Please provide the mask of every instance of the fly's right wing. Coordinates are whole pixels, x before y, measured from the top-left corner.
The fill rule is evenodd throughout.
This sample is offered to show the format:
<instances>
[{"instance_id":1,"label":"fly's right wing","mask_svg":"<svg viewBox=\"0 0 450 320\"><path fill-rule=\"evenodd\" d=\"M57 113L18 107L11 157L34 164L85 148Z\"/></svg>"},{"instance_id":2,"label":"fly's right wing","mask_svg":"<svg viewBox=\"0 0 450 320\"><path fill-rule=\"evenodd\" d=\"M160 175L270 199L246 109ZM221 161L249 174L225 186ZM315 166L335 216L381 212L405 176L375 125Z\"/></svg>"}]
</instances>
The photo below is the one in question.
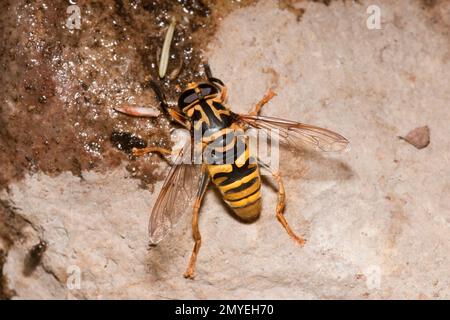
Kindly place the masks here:
<instances>
[{"instance_id":1,"label":"fly's right wing","mask_svg":"<svg viewBox=\"0 0 450 320\"><path fill-rule=\"evenodd\" d=\"M311 125L283 119L273 117L245 115L239 114L236 118L240 123L265 132L270 137L272 132L277 132L279 137L280 142L294 149L298 149L311 148L319 151L332 152L341 152L349 149L349 141L341 135L335 132L319 127Z\"/></svg>"}]
</instances>

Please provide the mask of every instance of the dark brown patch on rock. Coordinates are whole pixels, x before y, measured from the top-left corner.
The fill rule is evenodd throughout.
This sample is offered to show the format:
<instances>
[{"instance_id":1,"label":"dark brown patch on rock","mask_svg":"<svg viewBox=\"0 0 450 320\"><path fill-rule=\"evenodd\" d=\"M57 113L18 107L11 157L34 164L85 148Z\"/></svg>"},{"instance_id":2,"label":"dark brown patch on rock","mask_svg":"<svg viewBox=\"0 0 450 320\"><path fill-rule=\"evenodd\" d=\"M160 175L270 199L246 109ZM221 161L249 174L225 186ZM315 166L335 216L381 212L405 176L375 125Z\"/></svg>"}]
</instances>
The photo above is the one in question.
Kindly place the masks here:
<instances>
[{"instance_id":1,"label":"dark brown patch on rock","mask_svg":"<svg viewBox=\"0 0 450 320\"><path fill-rule=\"evenodd\" d=\"M66 26L68 2L48 1L4 0L0 5L0 83L0 189L5 188L11 181L20 179L28 172L43 171L49 174L57 174L68 170L80 177L83 170L95 170L103 172L124 162L140 162L113 146L110 139L113 132L128 132L139 137L148 144L169 145L169 130L172 126L166 118L140 119L118 115L112 108L124 104L157 105L154 95L144 84L150 78L159 82L169 99L175 99L184 85L203 76L200 66L203 59L201 53L216 30L216 21L234 9L253 2L219 1L215 2L195 0L171 1L132 0L76 1L81 11L81 30L69 30ZM175 77L161 80L157 77L157 53L162 44L166 28L172 16L178 21L172 46L168 72ZM156 158L152 166L137 165L138 170L155 170ZM151 172L141 172L135 176L158 178ZM146 179L146 183L154 183L152 179Z\"/></svg>"},{"instance_id":2,"label":"dark brown patch on rock","mask_svg":"<svg viewBox=\"0 0 450 320\"><path fill-rule=\"evenodd\" d=\"M8 287L7 281L3 274L3 267L6 262L6 258L10 247L14 242L23 238L22 233L22 229L28 224L26 220L15 212L14 208L6 201L0 200L0 241L2 245L0 248L0 300L11 299L16 293Z\"/></svg>"},{"instance_id":3,"label":"dark brown patch on rock","mask_svg":"<svg viewBox=\"0 0 450 320\"><path fill-rule=\"evenodd\" d=\"M279 0L279 8L283 10L287 10L294 14L296 17L297 22L298 22L302 19L301 18L305 12L305 9L303 8L297 7L296 4L300 2L304 2L301 0Z\"/></svg>"},{"instance_id":4,"label":"dark brown patch on rock","mask_svg":"<svg viewBox=\"0 0 450 320\"><path fill-rule=\"evenodd\" d=\"M422 4L424 8L431 8L435 7L435 6L438 2L438 0L421 0Z\"/></svg>"},{"instance_id":5,"label":"dark brown patch on rock","mask_svg":"<svg viewBox=\"0 0 450 320\"><path fill-rule=\"evenodd\" d=\"M0 300L6 300L10 299L15 295L14 291L9 289L7 285L7 282L3 274L3 267L6 261L6 252L4 252L1 248L0 251Z\"/></svg>"},{"instance_id":6,"label":"dark brown patch on rock","mask_svg":"<svg viewBox=\"0 0 450 320\"><path fill-rule=\"evenodd\" d=\"M131 153L132 149L135 148L143 148L147 146L147 144L145 141L138 137L133 134L126 132L113 132L110 138L111 142L117 149Z\"/></svg>"},{"instance_id":7,"label":"dark brown patch on rock","mask_svg":"<svg viewBox=\"0 0 450 320\"><path fill-rule=\"evenodd\" d=\"M431 29L443 35L446 39L450 39L450 21L449 17L450 15L450 1L446 0L421 0L418 4L422 8L424 13L427 18L427 23L430 28Z\"/></svg>"},{"instance_id":8,"label":"dark brown patch on rock","mask_svg":"<svg viewBox=\"0 0 450 320\"><path fill-rule=\"evenodd\" d=\"M306 9L301 7L302 4L306 2L305 0L278 0L278 5L281 10L287 10L295 15L296 17L297 22L299 22L306 11ZM311 2L325 4L323 5L328 6L334 1L339 1L337 0L307 0ZM360 4L362 3L358 0L353 0L351 1ZM341 1L346 2L346 0L338 0Z\"/></svg>"},{"instance_id":9,"label":"dark brown patch on rock","mask_svg":"<svg viewBox=\"0 0 450 320\"><path fill-rule=\"evenodd\" d=\"M25 259L24 264L23 274L26 276L30 276L36 268L40 263L43 255L46 250L48 245L45 241L41 240L41 241L32 247L27 254Z\"/></svg>"}]
</instances>

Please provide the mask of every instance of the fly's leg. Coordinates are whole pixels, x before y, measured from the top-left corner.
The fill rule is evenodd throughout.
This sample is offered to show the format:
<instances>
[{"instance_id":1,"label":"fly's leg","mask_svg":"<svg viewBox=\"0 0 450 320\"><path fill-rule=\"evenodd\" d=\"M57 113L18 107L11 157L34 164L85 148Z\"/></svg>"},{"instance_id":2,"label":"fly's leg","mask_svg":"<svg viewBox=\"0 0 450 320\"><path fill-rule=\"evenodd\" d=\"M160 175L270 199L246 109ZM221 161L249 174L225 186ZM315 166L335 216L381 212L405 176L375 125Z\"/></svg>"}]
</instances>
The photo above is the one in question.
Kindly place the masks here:
<instances>
[{"instance_id":1,"label":"fly's leg","mask_svg":"<svg viewBox=\"0 0 450 320\"><path fill-rule=\"evenodd\" d=\"M126 106L121 107L116 107L115 110L122 113L133 116L142 117L155 117L159 115L159 112L154 109L148 108L136 107ZM170 109L173 109L174 105L173 104L169 104L166 98L158 85L153 81L148 81L148 85L152 88L157 98L160 103L160 105L164 112L169 112Z\"/></svg>"},{"instance_id":2,"label":"fly's leg","mask_svg":"<svg viewBox=\"0 0 450 320\"><path fill-rule=\"evenodd\" d=\"M285 205L285 191L283 183L280 175L278 172L274 172L273 175L274 179L277 181L279 190L278 193L278 201L276 209L276 216L278 220L282 225L285 229L289 236L295 240L300 246L304 246L304 245L306 241L305 239L296 235L292 230L286 220L283 214L283 212Z\"/></svg>"},{"instance_id":3,"label":"fly's leg","mask_svg":"<svg viewBox=\"0 0 450 320\"><path fill-rule=\"evenodd\" d=\"M255 105L254 110L249 113L250 116L254 116L258 115L262 107L270 101L276 94L272 89L269 89L265 96Z\"/></svg>"},{"instance_id":4,"label":"fly's leg","mask_svg":"<svg viewBox=\"0 0 450 320\"><path fill-rule=\"evenodd\" d=\"M195 242L188 266L184 275L185 278L193 279L195 272L195 266L197 257L201 244L201 236L198 223L201 203L210 180L209 175L204 168L200 182L200 187L197 194L194 205L192 221L192 227L193 237Z\"/></svg>"},{"instance_id":5,"label":"fly's leg","mask_svg":"<svg viewBox=\"0 0 450 320\"><path fill-rule=\"evenodd\" d=\"M116 107L115 110L121 113L136 117L157 117L160 113L159 111L151 108L139 107L125 106L120 107ZM186 128L190 128L190 124L188 119L178 111L171 107L166 107L165 111L173 120L186 127Z\"/></svg>"},{"instance_id":6,"label":"fly's leg","mask_svg":"<svg viewBox=\"0 0 450 320\"><path fill-rule=\"evenodd\" d=\"M149 84L155 93L160 103L161 108L163 109L165 113L169 115L173 120L184 126L188 129L190 129L190 123L188 119L182 114L176 110L175 109L175 104L169 104L164 94L158 85L153 81L149 81Z\"/></svg>"},{"instance_id":7,"label":"fly's leg","mask_svg":"<svg viewBox=\"0 0 450 320\"><path fill-rule=\"evenodd\" d=\"M132 150L132 154L135 156L141 156L145 155L149 153L156 152L161 154L162 155L171 155L172 153L173 152L169 149L167 149L159 147L151 146L153 147L137 148L133 148Z\"/></svg>"},{"instance_id":8,"label":"fly's leg","mask_svg":"<svg viewBox=\"0 0 450 320\"><path fill-rule=\"evenodd\" d=\"M304 238L297 236L292 230L285 218L283 212L285 205L285 192L284 185L280 176L279 172L275 172L270 169L271 168L260 161L259 162L260 165L271 172L278 185L278 200L276 210L276 216L278 220L292 239L297 242L300 246L304 246L306 242Z\"/></svg>"}]
</instances>

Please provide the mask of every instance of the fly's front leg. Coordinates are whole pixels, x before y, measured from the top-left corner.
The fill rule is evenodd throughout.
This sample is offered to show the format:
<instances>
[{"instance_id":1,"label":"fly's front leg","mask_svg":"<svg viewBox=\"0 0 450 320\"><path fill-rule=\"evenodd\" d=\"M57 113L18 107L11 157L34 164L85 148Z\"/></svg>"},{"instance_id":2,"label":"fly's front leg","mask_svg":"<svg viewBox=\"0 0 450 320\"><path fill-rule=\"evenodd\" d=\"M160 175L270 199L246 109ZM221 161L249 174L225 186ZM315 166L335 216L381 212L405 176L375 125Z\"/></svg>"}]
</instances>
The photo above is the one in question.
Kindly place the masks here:
<instances>
[{"instance_id":1,"label":"fly's front leg","mask_svg":"<svg viewBox=\"0 0 450 320\"><path fill-rule=\"evenodd\" d=\"M285 218L283 212L285 205L285 189L279 172L275 172L270 169L270 167L264 164L260 160L259 164L263 167L271 172L278 185L278 200L276 210L276 216L278 220L292 239L297 242L300 246L304 246L306 242L304 238L297 236L292 230Z\"/></svg>"},{"instance_id":2,"label":"fly's front leg","mask_svg":"<svg viewBox=\"0 0 450 320\"><path fill-rule=\"evenodd\" d=\"M135 156L141 156L145 155L149 153L156 152L161 154L162 155L171 155L173 152L169 149L159 147L151 146L153 147L137 148L133 148L132 150L132 154Z\"/></svg>"},{"instance_id":3,"label":"fly's front leg","mask_svg":"<svg viewBox=\"0 0 450 320\"><path fill-rule=\"evenodd\" d=\"M129 115L139 117L156 117L159 113L155 115L154 110L148 108L125 106L126 107L115 108L116 111ZM131 153L135 156L141 156L145 155L149 153L155 152L159 153L163 155L171 155L172 151L164 148L152 146L153 147L137 148L133 148Z\"/></svg>"},{"instance_id":4,"label":"fly's front leg","mask_svg":"<svg viewBox=\"0 0 450 320\"><path fill-rule=\"evenodd\" d=\"M272 89L269 89L265 96L255 105L254 110L249 113L249 115L254 116L258 115L262 107L270 101L276 94Z\"/></svg>"},{"instance_id":5,"label":"fly's front leg","mask_svg":"<svg viewBox=\"0 0 450 320\"><path fill-rule=\"evenodd\" d=\"M210 180L209 174L204 167L202 175L200 180L200 184L194 205L192 221L192 227L193 237L195 242L188 266L184 275L185 278L193 279L195 272L195 266L197 258L198 253L201 245L201 236L198 223L199 221L199 215L201 203Z\"/></svg>"},{"instance_id":6,"label":"fly's front leg","mask_svg":"<svg viewBox=\"0 0 450 320\"><path fill-rule=\"evenodd\" d=\"M158 117L160 114L159 110L151 108L141 107L125 106L121 106L123 107L119 107L113 108L117 111L121 113L136 117ZM188 129L190 128L190 123L188 119L183 115L172 107L168 106L165 110L173 120L177 122L182 125Z\"/></svg>"}]
</instances>

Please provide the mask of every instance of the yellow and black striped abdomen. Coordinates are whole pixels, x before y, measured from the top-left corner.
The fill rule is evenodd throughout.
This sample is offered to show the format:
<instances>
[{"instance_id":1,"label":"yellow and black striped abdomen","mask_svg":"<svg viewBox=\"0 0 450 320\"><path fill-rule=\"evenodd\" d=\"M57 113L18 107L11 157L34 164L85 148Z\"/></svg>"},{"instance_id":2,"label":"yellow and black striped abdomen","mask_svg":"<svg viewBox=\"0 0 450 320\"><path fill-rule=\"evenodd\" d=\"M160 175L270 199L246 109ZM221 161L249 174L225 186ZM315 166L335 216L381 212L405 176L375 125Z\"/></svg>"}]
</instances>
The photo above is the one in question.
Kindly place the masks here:
<instances>
[{"instance_id":1,"label":"yellow and black striped abdomen","mask_svg":"<svg viewBox=\"0 0 450 320\"><path fill-rule=\"evenodd\" d=\"M225 202L232 208L237 215L243 219L255 219L261 212L261 197L260 193L261 183L259 169L255 159L251 158L247 139L242 128L233 122L233 116L230 110L217 99L206 99L194 104L186 111L188 115L192 119L194 132L201 135L204 154L204 162L207 166L212 181L219 189Z\"/></svg>"},{"instance_id":2,"label":"yellow and black striped abdomen","mask_svg":"<svg viewBox=\"0 0 450 320\"><path fill-rule=\"evenodd\" d=\"M237 139L232 139L229 146L222 149L234 149L233 158L223 164L208 164L208 170L213 183L217 186L221 193L224 200L241 219L252 220L259 216L261 209L261 196L260 192L261 186L261 179L258 165L254 159L250 157L248 145L246 141L241 141L246 146L241 150L235 148Z\"/></svg>"}]
</instances>

